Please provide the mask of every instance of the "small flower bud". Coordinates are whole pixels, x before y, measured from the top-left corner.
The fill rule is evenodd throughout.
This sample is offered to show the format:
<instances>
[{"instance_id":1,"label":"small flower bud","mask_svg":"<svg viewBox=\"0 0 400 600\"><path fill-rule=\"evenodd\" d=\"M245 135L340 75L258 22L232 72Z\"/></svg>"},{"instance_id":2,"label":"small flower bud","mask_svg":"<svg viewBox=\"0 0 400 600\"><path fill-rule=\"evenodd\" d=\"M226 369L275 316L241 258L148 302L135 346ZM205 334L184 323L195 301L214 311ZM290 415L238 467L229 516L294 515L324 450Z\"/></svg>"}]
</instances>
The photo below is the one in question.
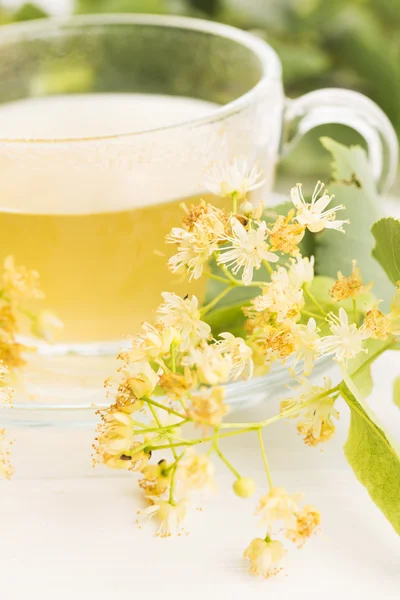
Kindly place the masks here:
<instances>
[{"instance_id":1,"label":"small flower bud","mask_svg":"<svg viewBox=\"0 0 400 600\"><path fill-rule=\"evenodd\" d=\"M255 491L256 487L254 480L250 478L245 477L243 478L238 478L233 485L233 489L236 495L242 498L247 498L253 495Z\"/></svg>"},{"instance_id":2,"label":"small flower bud","mask_svg":"<svg viewBox=\"0 0 400 600\"><path fill-rule=\"evenodd\" d=\"M240 209L241 213L242 213L247 217L251 217L254 211L254 207L252 203L249 201L247 200L241 204Z\"/></svg>"}]
</instances>

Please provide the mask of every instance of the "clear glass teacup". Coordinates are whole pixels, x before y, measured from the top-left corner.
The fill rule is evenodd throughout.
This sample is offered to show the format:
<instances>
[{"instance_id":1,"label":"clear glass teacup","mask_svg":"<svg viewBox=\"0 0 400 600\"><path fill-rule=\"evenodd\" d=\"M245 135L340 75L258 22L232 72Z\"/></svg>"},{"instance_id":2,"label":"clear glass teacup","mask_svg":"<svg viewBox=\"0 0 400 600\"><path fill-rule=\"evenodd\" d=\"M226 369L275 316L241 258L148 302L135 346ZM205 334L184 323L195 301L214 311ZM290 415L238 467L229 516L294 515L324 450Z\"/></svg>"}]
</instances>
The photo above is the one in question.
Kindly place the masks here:
<instances>
[{"instance_id":1,"label":"clear glass teacup","mask_svg":"<svg viewBox=\"0 0 400 600\"><path fill-rule=\"evenodd\" d=\"M265 42L245 32L211 22L182 18L137 15L104 15L40 21L2 28L0 43L0 173L2 188L0 215L0 261L12 254L16 262L39 271L46 298L41 306L55 311L65 325L54 344L30 340L38 349L30 358L18 399L20 408L73 406L86 407L104 402L103 381L110 373L110 357L116 355L126 334L135 333L143 320L150 318L163 290L202 296L204 283L184 281L167 270L165 234L181 220L181 201L194 202L205 195L204 174L210 165L242 157L263 169L265 182L252 198L267 201L273 188L275 168L281 154L310 128L328 122L346 123L359 131L367 141L372 169L381 190L391 183L397 163L397 141L389 121L376 105L359 94L341 90L321 90L289 102L284 97L279 58Z\"/></svg>"}]
</instances>

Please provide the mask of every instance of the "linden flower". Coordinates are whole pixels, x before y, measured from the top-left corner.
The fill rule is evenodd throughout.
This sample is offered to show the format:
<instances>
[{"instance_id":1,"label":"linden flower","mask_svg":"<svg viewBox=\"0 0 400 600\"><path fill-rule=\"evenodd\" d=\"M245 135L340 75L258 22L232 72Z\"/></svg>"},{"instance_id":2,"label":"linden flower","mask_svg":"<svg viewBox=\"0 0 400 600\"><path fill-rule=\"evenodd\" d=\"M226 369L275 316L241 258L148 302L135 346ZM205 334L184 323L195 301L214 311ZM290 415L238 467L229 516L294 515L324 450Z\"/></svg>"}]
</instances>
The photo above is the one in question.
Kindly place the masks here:
<instances>
[{"instance_id":1,"label":"linden flower","mask_svg":"<svg viewBox=\"0 0 400 600\"><path fill-rule=\"evenodd\" d=\"M131 414L140 410L143 408L143 402L135 396L129 383L129 378L124 378L120 383L111 378L109 378L104 385L106 389L117 385L116 390L112 390L114 397L114 404L109 407L108 412L121 412ZM111 391L107 391L107 396L111 395ZM125 372L123 368L121 372Z\"/></svg>"},{"instance_id":2,"label":"linden flower","mask_svg":"<svg viewBox=\"0 0 400 600\"><path fill-rule=\"evenodd\" d=\"M223 198L235 195L239 199L244 199L248 192L257 189L262 186L265 180L261 179L262 173L255 164L251 169L245 159L235 159L230 163L213 163L210 168L206 171L204 185L212 193Z\"/></svg>"},{"instance_id":3,"label":"linden flower","mask_svg":"<svg viewBox=\"0 0 400 600\"><path fill-rule=\"evenodd\" d=\"M363 326L369 333L371 338L376 339L382 340L386 340L389 336L390 321L378 308L374 308L367 312L364 319Z\"/></svg>"},{"instance_id":4,"label":"linden flower","mask_svg":"<svg viewBox=\"0 0 400 600\"><path fill-rule=\"evenodd\" d=\"M182 350L185 350L203 340L209 339L211 334L211 329L209 325L201 320L198 305L198 299L194 296L184 299L173 293L165 292L161 294L165 301L156 311L159 316L159 320L167 327L171 327L175 329L179 332L182 342Z\"/></svg>"},{"instance_id":5,"label":"linden flower","mask_svg":"<svg viewBox=\"0 0 400 600\"><path fill-rule=\"evenodd\" d=\"M300 412L290 415L294 418L298 417L301 412L303 421L298 423L297 428L299 432L303 437L304 443L309 446L314 446L331 438L336 430L331 418L339 419L339 413L334 407L335 400L329 396L320 397L332 388L332 382L330 378L326 378L323 387L310 384L309 380L304 380L300 388L302 392L298 398L287 399L281 402L281 411L283 415L287 409L292 409L298 406ZM303 408L303 403L308 403Z\"/></svg>"},{"instance_id":6,"label":"linden flower","mask_svg":"<svg viewBox=\"0 0 400 600\"><path fill-rule=\"evenodd\" d=\"M185 452L183 459L179 462L177 474L185 489L199 490L207 487L211 488L215 487L214 479L215 467L206 454L198 454L191 448Z\"/></svg>"},{"instance_id":7,"label":"linden flower","mask_svg":"<svg viewBox=\"0 0 400 600\"><path fill-rule=\"evenodd\" d=\"M335 432L335 427L332 421L330 419L321 421L321 427L319 436L315 438L312 427L309 422L299 422L297 425L297 429L300 435L302 435L304 443L308 446L313 447L321 443L329 441L333 436Z\"/></svg>"},{"instance_id":8,"label":"linden flower","mask_svg":"<svg viewBox=\"0 0 400 600\"><path fill-rule=\"evenodd\" d=\"M278 261L278 257L273 253L268 251L268 247L265 241L266 235L266 226L264 222L260 223L256 229L252 228L248 230L235 218L231 218L232 236L226 236L226 240L231 244L222 250L217 260L218 264L224 264L232 268L232 272L236 275L239 270L243 268L242 280L245 285L249 285L253 278L253 271L259 269L263 260L270 262L274 262Z\"/></svg>"},{"instance_id":9,"label":"linden flower","mask_svg":"<svg viewBox=\"0 0 400 600\"><path fill-rule=\"evenodd\" d=\"M318 329L314 318L310 318L307 325L297 325L294 327L295 345L295 367L299 361L303 361L304 369L304 374L307 375L311 372L318 354L318 344L319 338Z\"/></svg>"},{"instance_id":10,"label":"linden flower","mask_svg":"<svg viewBox=\"0 0 400 600\"><path fill-rule=\"evenodd\" d=\"M318 510L312 506L308 505L296 513L295 517L295 521L291 527L285 530L285 536L299 547L303 546L308 538L317 531L321 521L321 516Z\"/></svg>"},{"instance_id":11,"label":"linden flower","mask_svg":"<svg viewBox=\"0 0 400 600\"><path fill-rule=\"evenodd\" d=\"M178 228L173 228L171 232L166 238L166 242L170 244L178 244L178 252L168 260L168 266L173 273L180 271L181 269L186 268L189 274L189 280L194 279L198 279L202 275L204 266L208 261L211 256L218 248L218 236L210 235L210 232L198 223L195 223L193 230L189 232L184 229ZM224 228L222 226L222 234Z\"/></svg>"},{"instance_id":12,"label":"linden flower","mask_svg":"<svg viewBox=\"0 0 400 600\"><path fill-rule=\"evenodd\" d=\"M285 321L277 327L267 326L260 332L259 332L254 340L256 347L264 352L265 359L270 362L280 359L284 362L296 349L295 342L296 344L293 327L291 322Z\"/></svg>"},{"instance_id":13,"label":"linden flower","mask_svg":"<svg viewBox=\"0 0 400 600\"><path fill-rule=\"evenodd\" d=\"M304 237L305 231L305 227L297 223L290 223L295 212L293 209L286 217L280 215L271 228L267 230L270 238L271 246L271 250L275 251L279 250L283 253L289 254L293 256L297 255L299 251L298 245Z\"/></svg>"},{"instance_id":14,"label":"linden flower","mask_svg":"<svg viewBox=\"0 0 400 600\"><path fill-rule=\"evenodd\" d=\"M187 510L187 505L185 501L180 501L175 504L171 504L170 502L159 499L154 501L152 505L143 511L143 513L149 515L150 517L155 516L160 523L160 526L156 534L161 537L168 537L175 533L178 533L181 529L182 524L186 516Z\"/></svg>"},{"instance_id":15,"label":"linden flower","mask_svg":"<svg viewBox=\"0 0 400 600\"><path fill-rule=\"evenodd\" d=\"M142 361L145 359L156 359L169 353L172 342L180 341L180 334L172 326L166 327L160 322L154 326L146 322L142 324L143 332L134 337L132 341L132 348L121 356L129 361Z\"/></svg>"},{"instance_id":16,"label":"linden flower","mask_svg":"<svg viewBox=\"0 0 400 600\"><path fill-rule=\"evenodd\" d=\"M327 336L319 340L318 349L322 354L334 354L334 359L341 363L346 364L349 359L353 358L362 351L366 351L363 347L363 341L371 335L364 327L358 328L356 324L349 324L348 316L344 308L339 308L339 317L330 312L327 319L330 324L330 329L333 335Z\"/></svg>"},{"instance_id":17,"label":"linden flower","mask_svg":"<svg viewBox=\"0 0 400 600\"><path fill-rule=\"evenodd\" d=\"M202 200L198 205L191 205L189 210L185 205L181 205L186 212L186 215L183 220L183 223L187 231L191 232L195 229L196 225L200 225L203 229L207 231L208 235L213 239L219 238L223 234L228 223L228 217L224 210L214 207L213 205Z\"/></svg>"},{"instance_id":18,"label":"linden flower","mask_svg":"<svg viewBox=\"0 0 400 600\"><path fill-rule=\"evenodd\" d=\"M332 422L332 417L339 419L339 412L333 407L334 400L328 397L326 397L309 406L303 413L306 420L298 424L297 428L300 433L303 434L306 445L313 446L320 442L326 441L334 434L335 428L334 424ZM326 436L329 430L330 435Z\"/></svg>"},{"instance_id":19,"label":"linden flower","mask_svg":"<svg viewBox=\"0 0 400 600\"><path fill-rule=\"evenodd\" d=\"M15 261L13 256L7 256L4 262L2 279L3 277L3 285L10 296L18 298L33 298L40 299L44 298L44 294L39 285L39 275L37 271L33 270L29 270L23 266L16 266Z\"/></svg>"},{"instance_id":20,"label":"linden flower","mask_svg":"<svg viewBox=\"0 0 400 600\"><path fill-rule=\"evenodd\" d=\"M352 274L348 277L344 277L340 270L338 273L338 279L329 291L329 294L335 302L349 298L357 298L360 294L368 292L372 288L373 284L372 282L366 286L363 285L360 269L357 266L357 260L352 260Z\"/></svg>"},{"instance_id":21,"label":"linden flower","mask_svg":"<svg viewBox=\"0 0 400 600\"><path fill-rule=\"evenodd\" d=\"M130 364L122 370L126 378L126 383L130 388L135 397L139 399L143 398L145 396L150 396L153 392L159 381L159 375L153 370L148 362L138 362Z\"/></svg>"},{"instance_id":22,"label":"linden flower","mask_svg":"<svg viewBox=\"0 0 400 600\"><path fill-rule=\"evenodd\" d=\"M196 386L197 380L194 373L185 365L183 374L170 372L172 371L161 374L159 384L161 388L170 398L175 399L184 398L189 390Z\"/></svg>"},{"instance_id":23,"label":"linden flower","mask_svg":"<svg viewBox=\"0 0 400 600\"><path fill-rule=\"evenodd\" d=\"M248 378L252 376L254 366L252 358L253 351L242 338L236 337L232 334L228 332L220 333L219 337L223 339L216 343L223 355L229 355L231 363L231 376L235 380L243 374Z\"/></svg>"},{"instance_id":24,"label":"linden flower","mask_svg":"<svg viewBox=\"0 0 400 600\"><path fill-rule=\"evenodd\" d=\"M342 225L349 222L346 220L336 220L336 212L345 208L342 204L328 210L325 210L330 203L334 196L330 195L325 192L319 197L325 186L322 182L318 182L315 188L312 196L311 203L307 203L303 196L302 189L302 185L298 184L292 189L290 194L292 202L297 210L296 219L298 223L308 228L313 233L319 232L326 228L333 229L343 232Z\"/></svg>"},{"instance_id":25,"label":"linden flower","mask_svg":"<svg viewBox=\"0 0 400 600\"><path fill-rule=\"evenodd\" d=\"M133 432L134 428L134 422L130 416L127 413L118 411L113 411L107 413L103 418L103 423L100 427L99 444L99 452L102 454L118 455L126 451L129 452L134 442L134 436Z\"/></svg>"},{"instance_id":26,"label":"linden flower","mask_svg":"<svg viewBox=\"0 0 400 600\"><path fill-rule=\"evenodd\" d=\"M201 388L199 394L192 397L191 406L187 409L188 417L194 421L203 425L215 426L220 424L221 420L228 412L229 408L224 402L225 393L223 388L217 387L213 387L210 391L206 388Z\"/></svg>"},{"instance_id":27,"label":"linden flower","mask_svg":"<svg viewBox=\"0 0 400 600\"><path fill-rule=\"evenodd\" d=\"M288 272L284 267L279 267L279 269L271 275L271 282L264 287L262 295L255 298L251 301L256 311L261 312L267 310L277 314L277 320L281 322L288 318L297 319L300 315L300 310L304 303L303 292L301 288L292 286L290 280Z\"/></svg>"},{"instance_id":28,"label":"linden flower","mask_svg":"<svg viewBox=\"0 0 400 600\"><path fill-rule=\"evenodd\" d=\"M151 454L142 450L135 452L135 449L142 445L138 442L135 442L130 450L119 454L112 454L104 453L102 456L102 462L108 467L114 469L121 469L133 471L141 471L147 464L151 457Z\"/></svg>"},{"instance_id":29,"label":"linden flower","mask_svg":"<svg viewBox=\"0 0 400 600\"><path fill-rule=\"evenodd\" d=\"M393 311L387 316L382 313L379 309L375 308L366 313L363 324L363 328L365 328L373 339L385 340L388 339L389 335L400 335L400 319L391 318L394 313Z\"/></svg>"},{"instance_id":30,"label":"linden flower","mask_svg":"<svg viewBox=\"0 0 400 600\"><path fill-rule=\"evenodd\" d=\"M281 570L276 567L281 561L286 553L283 544L277 540L266 540L259 538L255 538L246 549L243 556L251 562L251 572L257 575L261 575L267 578L277 574Z\"/></svg>"},{"instance_id":31,"label":"linden flower","mask_svg":"<svg viewBox=\"0 0 400 600\"><path fill-rule=\"evenodd\" d=\"M5 429L0 429L0 475L4 477L9 480L12 476L14 472L14 469L11 464L10 459L10 452L11 442L7 440L5 436L6 434Z\"/></svg>"},{"instance_id":32,"label":"linden flower","mask_svg":"<svg viewBox=\"0 0 400 600\"><path fill-rule=\"evenodd\" d=\"M291 285L295 288L303 287L304 284L311 284L314 278L314 255L310 258L299 255L295 259L291 259L288 270L289 281Z\"/></svg>"},{"instance_id":33,"label":"linden flower","mask_svg":"<svg viewBox=\"0 0 400 600\"><path fill-rule=\"evenodd\" d=\"M56 314L48 310L42 310L37 317L33 322L32 327L32 333L38 337L42 338L46 341L50 343L54 342L58 332L60 332L64 327L63 322L58 318Z\"/></svg>"},{"instance_id":34,"label":"linden flower","mask_svg":"<svg viewBox=\"0 0 400 600\"><path fill-rule=\"evenodd\" d=\"M191 348L189 354L182 359L182 364L191 367L195 367L199 382L208 385L216 385L220 383L224 383L228 381L232 370L232 362L229 354L224 355L218 344L210 345L206 344L196 348Z\"/></svg>"},{"instance_id":35,"label":"linden flower","mask_svg":"<svg viewBox=\"0 0 400 600\"><path fill-rule=\"evenodd\" d=\"M284 488L278 487L272 487L268 493L261 497L257 508L257 512L261 517L262 523L271 526L277 521L281 520L288 524L292 523L293 516L299 509L299 505L304 495L300 493L289 495Z\"/></svg>"},{"instance_id":36,"label":"linden flower","mask_svg":"<svg viewBox=\"0 0 400 600\"><path fill-rule=\"evenodd\" d=\"M160 460L157 465L147 465L142 470L143 479L139 480L139 485L145 492L147 496L160 496L168 489L171 477L171 472L168 468L168 464L166 460Z\"/></svg>"},{"instance_id":37,"label":"linden flower","mask_svg":"<svg viewBox=\"0 0 400 600\"><path fill-rule=\"evenodd\" d=\"M364 321L363 326L370 334L373 339L386 340L391 335L397 336L400 335L400 287L398 290L394 298L390 307L390 311L388 315L384 315L377 307L367 312Z\"/></svg>"}]
</instances>

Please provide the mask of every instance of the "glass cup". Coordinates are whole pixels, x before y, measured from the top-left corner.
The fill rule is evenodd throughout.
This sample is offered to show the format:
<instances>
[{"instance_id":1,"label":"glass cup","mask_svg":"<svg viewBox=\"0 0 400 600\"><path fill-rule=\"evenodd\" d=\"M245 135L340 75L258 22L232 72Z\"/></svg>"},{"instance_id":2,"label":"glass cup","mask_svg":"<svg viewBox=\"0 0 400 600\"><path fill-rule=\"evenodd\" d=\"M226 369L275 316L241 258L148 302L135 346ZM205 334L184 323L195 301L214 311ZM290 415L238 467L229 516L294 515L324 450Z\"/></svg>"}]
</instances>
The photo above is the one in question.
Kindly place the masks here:
<instances>
[{"instance_id":1,"label":"glass cup","mask_svg":"<svg viewBox=\"0 0 400 600\"><path fill-rule=\"evenodd\" d=\"M56 312L65 325L54 345L28 338L38 350L30 356L15 403L23 411L74 407L84 410L105 402L102 382L115 369L111 357L116 355L126 334L135 333L143 320L150 318L163 290L202 295L204 283L183 281L166 269L165 235L181 218L181 201L195 201L204 196L204 171L213 163L244 157L264 170L265 182L252 198L270 198L277 161L308 130L323 123L343 123L357 130L366 140L373 174L381 191L387 188L394 179L398 156L396 135L388 119L374 103L358 93L334 89L318 90L293 101L284 98L280 60L270 46L254 36L231 27L194 19L140 15L100 15L38 21L3 27L0 42L0 176L2 184L2 205L0 211L0 261L12 254L18 263L39 271L46 298L39 306ZM27 324L21 324L25 337L30 335Z\"/></svg>"}]
</instances>

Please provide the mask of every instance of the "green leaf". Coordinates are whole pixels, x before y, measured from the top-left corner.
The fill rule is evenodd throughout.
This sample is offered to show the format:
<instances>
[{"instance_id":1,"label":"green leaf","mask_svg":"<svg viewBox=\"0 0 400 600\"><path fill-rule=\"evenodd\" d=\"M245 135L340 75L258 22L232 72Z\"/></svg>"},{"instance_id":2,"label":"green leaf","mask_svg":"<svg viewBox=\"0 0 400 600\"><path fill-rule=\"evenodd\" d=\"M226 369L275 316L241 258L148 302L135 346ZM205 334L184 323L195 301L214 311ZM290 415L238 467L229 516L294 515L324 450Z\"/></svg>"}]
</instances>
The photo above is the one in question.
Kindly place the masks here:
<instances>
[{"instance_id":1,"label":"green leaf","mask_svg":"<svg viewBox=\"0 0 400 600\"><path fill-rule=\"evenodd\" d=\"M341 394L351 410L351 420L348 438L344 447L345 455L357 478L366 488L371 498L380 509L399 535L400 533L400 455L382 426L378 425L376 417L354 394L344 382L340 386Z\"/></svg>"},{"instance_id":2,"label":"green leaf","mask_svg":"<svg viewBox=\"0 0 400 600\"><path fill-rule=\"evenodd\" d=\"M396 406L398 406L400 409L400 377L397 377L394 382L393 387L393 400Z\"/></svg>"},{"instance_id":3,"label":"green leaf","mask_svg":"<svg viewBox=\"0 0 400 600\"><path fill-rule=\"evenodd\" d=\"M353 382L356 386L363 398L368 397L372 391L373 387L373 383L370 365L393 343L392 340L386 341L368 339L364 344L364 348L368 351L359 353L355 358L349 361L347 370Z\"/></svg>"},{"instance_id":4,"label":"green leaf","mask_svg":"<svg viewBox=\"0 0 400 600\"><path fill-rule=\"evenodd\" d=\"M17 22L22 21L38 19L48 17L48 14L41 8L35 4L29 2L24 4L14 13L13 17L13 21Z\"/></svg>"},{"instance_id":5,"label":"green leaf","mask_svg":"<svg viewBox=\"0 0 400 600\"><path fill-rule=\"evenodd\" d=\"M76 0L75 12L80 13L102 13L106 12L147 13L159 13L163 14L168 12L167 6L165 0Z\"/></svg>"},{"instance_id":6,"label":"green leaf","mask_svg":"<svg viewBox=\"0 0 400 600\"><path fill-rule=\"evenodd\" d=\"M395 285L400 279L400 220L392 217L382 218L373 225L371 230L376 242L375 247L372 252L373 256L380 264Z\"/></svg>"},{"instance_id":7,"label":"green leaf","mask_svg":"<svg viewBox=\"0 0 400 600\"><path fill-rule=\"evenodd\" d=\"M245 316L242 310L243 303L239 303L231 306L220 307L206 315L204 319L210 326L214 337L217 337L220 333L229 332L236 336L243 337L244 333Z\"/></svg>"},{"instance_id":8,"label":"green leaf","mask_svg":"<svg viewBox=\"0 0 400 600\"><path fill-rule=\"evenodd\" d=\"M357 259L365 283L374 282L380 298L384 299L388 305L394 290L386 275L373 258L371 254L374 243L374 239L370 231L372 224L382 216L381 202L376 192L375 185L372 179L370 166L365 151L360 147L347 147L328 138L322 138L321 143L333 155L334 161L333 167L335 182L329 186L329 192L335 194L334 204L343 204L347 210L338 212L338 218L346 218L350 219L350 224L345 225L345 234L336 231L326 230L317 235L317 244L315 256L317 272L336 278L337 271L341 270L345 274L350 274L352 267L352 260Z\"/></svg>"},{"instance_id":9,"label":"green leaf","mask_svg":"<svg viewBox=\"0 0 400 600\"><path fill-rule=\"evenodd\" d=\"M320 140L323 147L332 154L334 161L332 165L332 176L335 181L350 184L357 183L365 189L365 194L373 200L376 200L376 193L375 184L371 174L370 165L367 158L365 150L359 146L346 146L337 142L331 138L323 137Z\"/></svg>"},{"instance_id":10,"label":"green leaf","mask_svg":"<svg viewBox=\"0 0 400 600\"><path fill-rule=\"evenodd\" d=\"M353 382L364 397L366 397L372 390L372 382L370 370L370 365L382 354L389 349L393 349L396 343L394 339L384 340L385 341L379 340L369 339L364 342L364 347L367 352L360 352L355 358L350 360L348 364L347 371Z\"/></svg>"}]
</instances>

